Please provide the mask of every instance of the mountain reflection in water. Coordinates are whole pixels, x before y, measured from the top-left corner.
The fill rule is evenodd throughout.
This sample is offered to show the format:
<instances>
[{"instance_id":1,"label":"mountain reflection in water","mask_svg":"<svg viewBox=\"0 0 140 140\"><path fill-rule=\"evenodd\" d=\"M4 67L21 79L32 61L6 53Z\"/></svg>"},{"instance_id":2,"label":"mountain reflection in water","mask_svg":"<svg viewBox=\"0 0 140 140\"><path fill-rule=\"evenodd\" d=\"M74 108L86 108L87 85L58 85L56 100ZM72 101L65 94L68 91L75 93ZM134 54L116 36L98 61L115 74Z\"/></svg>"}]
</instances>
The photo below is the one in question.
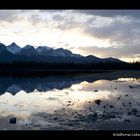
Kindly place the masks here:
<instances>
[{"instance_id":1,"label":"mountain reflection in water","mask_svg":"<svg viewBox=\"0 0 140 140\"><path fill-rule=\"evenodd\" d=\"M129 74L128 74L124 72L110 72L108 73L89 74L70 75L60 76L48 76L43 78L41 77L31 78L7 77L0 77L0 95L5 94L3 93L8 92L14 95L20 91L22 90L26 92L26 93L30 93L34 91L35 89L40 92L51 91L49 90L58 89L60 90L71 87L73 84L77 84L82 82L85 81L89 83L96 82L94 81L101 80L116 80L123 77L126 78L126 77L128 78L135 77L132 79L137 78L139 78L140 76L139 72L134 75L133 72L129 72Z\"/></svg>"},{"instance_id":2,"label":"mountain reflection in water","mask_svg":"<svg viewBox=\"0 0 140 140\"><path fill-rule=\"evenodd\" d=\"M35 129L40 130L80 130L134 130L140 130L139 123L140 125L140 71L117 71L115 72L108 72L92 74L84 74L53 76L48 76L43 78L37 77L31 78L9 77L0 77L0 130L31 130ZM10 124L9 120L16 117L18 123L14 124Z\"/></svg>"}]
</instances>

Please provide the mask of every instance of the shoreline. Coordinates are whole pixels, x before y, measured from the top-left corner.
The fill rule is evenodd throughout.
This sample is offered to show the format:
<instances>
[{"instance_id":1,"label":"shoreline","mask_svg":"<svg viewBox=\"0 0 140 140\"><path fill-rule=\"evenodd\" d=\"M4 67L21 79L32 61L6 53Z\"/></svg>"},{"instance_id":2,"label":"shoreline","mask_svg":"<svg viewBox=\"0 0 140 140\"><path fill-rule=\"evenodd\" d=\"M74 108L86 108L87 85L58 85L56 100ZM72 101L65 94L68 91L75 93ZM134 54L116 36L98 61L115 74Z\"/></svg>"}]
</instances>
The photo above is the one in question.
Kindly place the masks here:
<instances>
[{"instance_id":1,"label":"shoreline","mask_svg":"<svg viewBox=\"0 0 140 140\"><path fill-rule=\"evenodd\" d=\"M115 72L119 73L124 72L125 75L125 72L130 73L135 73L135 72L140 74L140 71L138 70L116 70L110 69L110 70L90 69L79 69L81 70L77 69L51 69L47 70L41 69L14 69L10 70L12 69L9 70L9 69L4 70L0 69L0 76L42 76L57 75L66 75L81 74L95 74L102 73L100 74L105 73L115 73L113 72L117 73Z\"/></svg>"}]
</instances>

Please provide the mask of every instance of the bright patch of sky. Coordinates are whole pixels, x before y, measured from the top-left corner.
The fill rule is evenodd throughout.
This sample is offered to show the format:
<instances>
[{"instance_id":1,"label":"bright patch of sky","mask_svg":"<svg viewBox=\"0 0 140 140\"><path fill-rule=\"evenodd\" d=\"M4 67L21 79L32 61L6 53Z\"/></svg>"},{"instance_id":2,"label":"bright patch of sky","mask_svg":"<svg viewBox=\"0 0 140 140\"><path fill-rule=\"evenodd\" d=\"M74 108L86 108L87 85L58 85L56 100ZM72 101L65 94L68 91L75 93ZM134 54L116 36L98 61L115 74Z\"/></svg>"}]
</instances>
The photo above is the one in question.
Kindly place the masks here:
<instances>
[{"instance_id":1,"label":"bright patch of sky","mask_svg":"<svg viewBox=\"0 0 140 140\"><path fill-rule=\"evenodd\" d=\"M119 58L126 58L130 60L134 59L139 61L140 47L140 28L139 30L140 24L140 10L0 10L0 42L8 45L14 42L23 47L28 44L35 46L33 47L43 46L47 46L55 48L59 48L62 47L66 49L70 49L72 52L79 53L82 55L93 55L103 57L108 57L112 56Z\"/></svg>"}]
</instances>

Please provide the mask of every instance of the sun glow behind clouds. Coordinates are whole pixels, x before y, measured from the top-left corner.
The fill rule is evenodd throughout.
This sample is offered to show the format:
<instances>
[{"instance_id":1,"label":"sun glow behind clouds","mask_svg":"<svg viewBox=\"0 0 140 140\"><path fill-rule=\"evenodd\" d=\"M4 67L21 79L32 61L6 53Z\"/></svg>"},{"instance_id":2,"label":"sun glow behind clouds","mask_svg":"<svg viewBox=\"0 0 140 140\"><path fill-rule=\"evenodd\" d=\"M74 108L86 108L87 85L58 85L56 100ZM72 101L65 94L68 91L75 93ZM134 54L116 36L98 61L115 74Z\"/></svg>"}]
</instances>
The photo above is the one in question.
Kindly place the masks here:
<instances>
[{"instance_id":1,"label":"sun glow behind clouds","mask_svg":"<svg viewBox=\"0 0 140 140\"><path fill-rule=\"evenodd\" d=\"M136 62L140 62L140 57L134 58L130 58L132 57L128 58L130 57L126 58L120 58L120 60L131 63Z\"/></svg>"},{"instance_id":2,"label":"sun glow behind clouds","mask_svg":"<svg viewBox=\"0 0 140 140\"><path fill-rule=\"evenodd\" d=\"M22 47L26 45L27 44L36 45L34 46L42 45L46 45L52 47L62 47L67 48L67 46L60 46L59 42L65 42L63 43L68 44L69 47L75 47L82 46L80 47L89 46L95 46L93 45L102 46L108 46L109 44L108 42L106 43L103 41L95 38L89 37L80 32L79 30L75 29L68 30L64 31L54 28L49 28L42 26L35 28L30 24L24 21L22 22L17 22L13 24L10 24L5 31L5 28L1 28L1 35L0 33L1 38L1 42L6 44L7 45L8 45L13 42L15 42Z\"/></svg>"},{"instance_id":3,"label":"sun glow behind clouds","mask_svg":"<svg viewBox=\"0 0 140 140\"><path fill-rule=\"evenodd\" d=\"M129 62L134 60L130 56L135 56L136 52L139 52L140 48L138 47L140 43L139 42L139 31L140 33L139 26L140 22L138 18L135 20L128 14L132 13L129 11L127 15L120 14L118 15L114 13L114 17L111 13L112 11L107 10L108 16L105 16L105 11L96 10L92 10L88 11L84 10L77 10L79 11L73 10L0 10L0 42L8 45L14 42L23 47L28 44L35 46L33 47L42 46L47 46L55 48L63 47L64 49L68 49L75 53L83 55L94 55L98 57L109 57L122 58L120 59ZM114 46L117 48L123 48L116 52ZM134 61L140 60L137 56ZM125 48L130 45L128 49ZM130 49L132 51L127 51ZM98 11L98 15L96 12Z\"/></svg>"},{"instance_id":4,"label":"sun glow behind clouds","mask_svg":"<svg viewBox=\"0 0 140 140\"><path fill-rule=\"evenodd\" d=\"M46 45L52 47L63 47L67 49L69 47L77 47L82 46L80 47L91 46L95 46L93 45L100 46L107 46L111 45L109 43L102 40L98 39L93 36L87 36L87 35L83 33L85 19L89 19L87 18L92 16L88 16L80 14L77 15L71 12L72 10L61 11L56 11L56 12L49 10L44 11L44 12L37 10L25 10L20 12L20 10L16 10L18 18L13 22L4 22L0 23L1 35L0 33L1 42L7 45L8 45L13 42L15 42L22 47L28 44L36 46L41 45ZM67 45L60 46L59 42L64 42L64 44L69 44L66 46ZM54 20L54 16L58 17L57 20ZM62 20L59 20L59 16L60 18L61 16ZM69 20L73 17L71 21ZM0 11L3 12L7 12L5 11ZM68 23L68 27L66 26ZM78 16L81 15L80 17Z\"/></svg>"},{"instance_id":5,"label":"sun glow behind clouds","mask_svg":"<svg viewBox=\"0 0 140 140\"><path fill-rule=\"evenodd\" d=\"M70 47L75 47L75 48L80 46L81 47L90 46L94 46L96 45L101 47L102 46L108 46L110 45L109 42L107 42L97 39L93 37L89 37L85 35L78 30L74 29L76 30L69 30L65 32L61 32L63 33L61 34L60 35L57 39L57 42L64 42L70 45L68 46ZM66 47L67 47L67 46L63 46ZM58 45L57 43L56 45Z\"/></svg>"}]
</instances>

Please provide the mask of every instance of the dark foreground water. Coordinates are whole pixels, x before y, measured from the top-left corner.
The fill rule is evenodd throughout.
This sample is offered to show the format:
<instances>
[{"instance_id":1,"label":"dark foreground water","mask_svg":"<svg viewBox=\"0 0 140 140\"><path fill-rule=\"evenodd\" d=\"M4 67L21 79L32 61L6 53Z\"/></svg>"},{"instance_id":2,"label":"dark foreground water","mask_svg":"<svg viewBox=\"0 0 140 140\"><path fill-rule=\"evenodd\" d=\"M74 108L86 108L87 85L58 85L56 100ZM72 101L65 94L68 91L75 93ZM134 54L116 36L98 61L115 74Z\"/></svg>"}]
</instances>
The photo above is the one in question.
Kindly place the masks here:
<instances>
[{"instance_id":1,"label":"dark foreground water","mask_svg":"<svg viewBox=\"0 0 140 140\"><path fill-rule=\"evenodd\" d=\"M118 71L116 72L103 73L93 74L82 74L59 76L50 76L42 78L37 77L31 78L25 78L3 77L0 78L0 130L140 130L140 71ZM14 117L16 118L16 123L10 123L10 119Z\"/></svg>"}]
</instances>

